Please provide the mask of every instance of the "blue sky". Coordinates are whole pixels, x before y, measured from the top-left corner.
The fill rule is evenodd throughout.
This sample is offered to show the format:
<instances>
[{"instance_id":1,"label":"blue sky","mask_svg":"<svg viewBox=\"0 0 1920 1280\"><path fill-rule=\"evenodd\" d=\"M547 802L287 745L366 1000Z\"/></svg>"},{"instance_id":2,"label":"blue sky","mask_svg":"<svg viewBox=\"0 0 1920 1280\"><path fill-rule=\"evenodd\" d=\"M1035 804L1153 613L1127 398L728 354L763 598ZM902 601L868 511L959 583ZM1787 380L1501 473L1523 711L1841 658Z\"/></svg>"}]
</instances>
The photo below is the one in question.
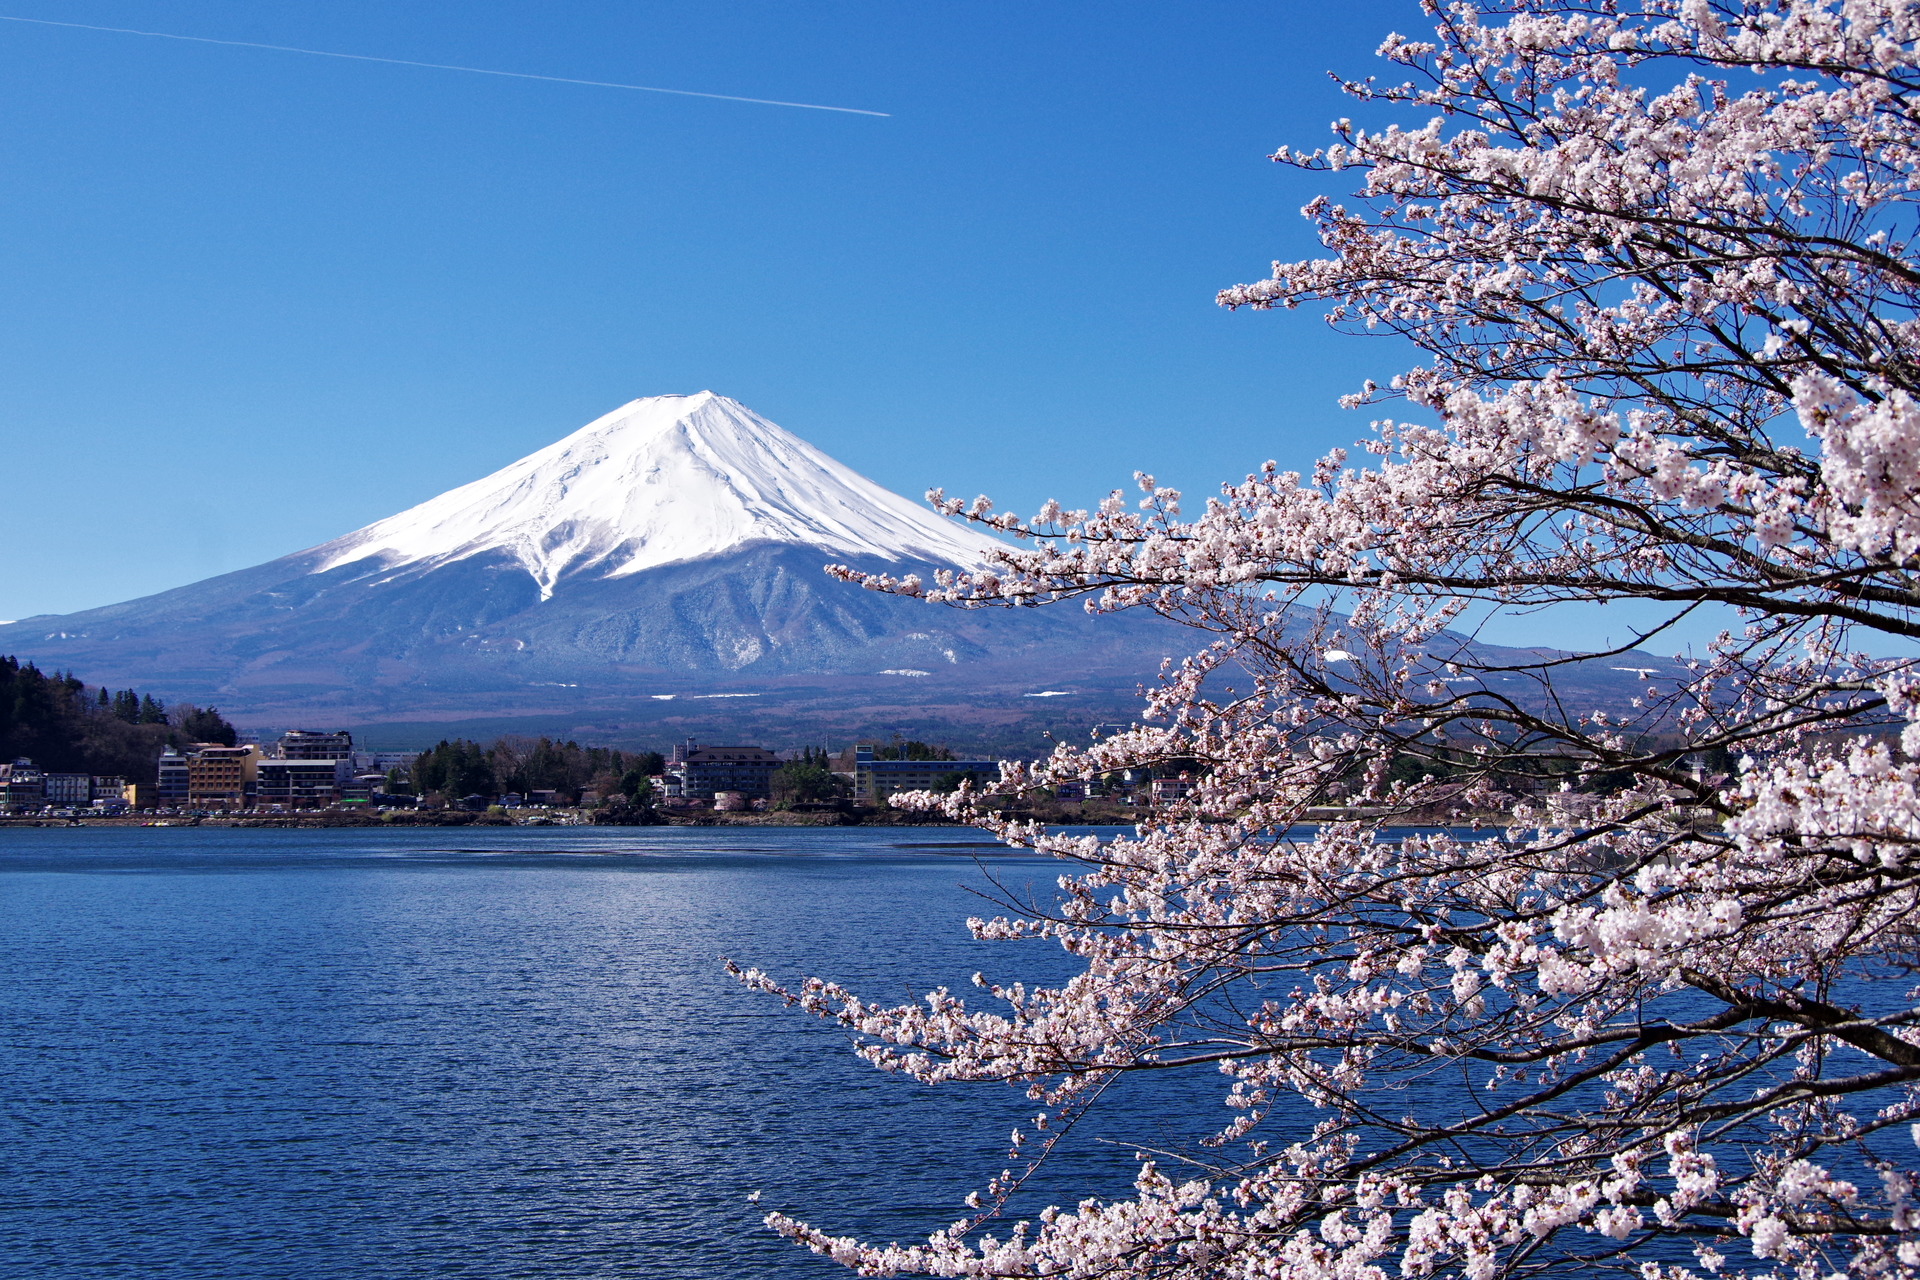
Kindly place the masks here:
<instances>
[{"instance_id":1,"label":"blue sky","mask_svg":"<svg viewBox=\"0 0 1920 1280\"><path fill-rule=\"evenodd\" d=\"M1219 311L1211 295L1313 245L1296 213L1312 188L1263 158L1280 143L1316 144L1347 107L1325 72L1368 72L1380 36L1420 25L1413 2L1015 4L506 2L20 3L0 13L528 72L844 105L892 113L884 119L516 80L0 22L0 404L10 479L0 514L0 618L76 610L154 592L312 545L489 472L635 396L711 388L736 397L897 491L986 492L1028 511L1046 496L1087 503L1142 468L1198 491L1273 458L1299 467L1365 429L1334 397L1401 362L1390 345L1330 335L1312 316Z\"/></svg>"}]
</instances>

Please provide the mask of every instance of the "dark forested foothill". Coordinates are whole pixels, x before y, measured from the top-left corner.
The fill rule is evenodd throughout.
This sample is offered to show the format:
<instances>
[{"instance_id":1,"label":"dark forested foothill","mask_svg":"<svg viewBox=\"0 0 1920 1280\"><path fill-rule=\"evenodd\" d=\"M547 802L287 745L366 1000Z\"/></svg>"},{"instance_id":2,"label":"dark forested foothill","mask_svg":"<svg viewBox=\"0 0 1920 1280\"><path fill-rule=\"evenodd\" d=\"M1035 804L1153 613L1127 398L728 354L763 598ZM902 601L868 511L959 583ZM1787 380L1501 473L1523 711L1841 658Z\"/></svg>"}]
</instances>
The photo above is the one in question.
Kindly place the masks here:
<instances>
[{"instance_id":1,"label":"dark forested foothill","mask_svg":"<svg viewBox=\"0 0 1920 1280\"><path fill-rule=\"evenodd\" d=\"M197 742L235 743L237 731L214 709L179 703L170 713L161 700L129 690L117 692L89 686L73 673L45 673L12 657L0 656L0 759L28 758L47 771L117 775L148 786L155 781L157 759L166 746L185 748Z\"/></svg>"}]
</instances>

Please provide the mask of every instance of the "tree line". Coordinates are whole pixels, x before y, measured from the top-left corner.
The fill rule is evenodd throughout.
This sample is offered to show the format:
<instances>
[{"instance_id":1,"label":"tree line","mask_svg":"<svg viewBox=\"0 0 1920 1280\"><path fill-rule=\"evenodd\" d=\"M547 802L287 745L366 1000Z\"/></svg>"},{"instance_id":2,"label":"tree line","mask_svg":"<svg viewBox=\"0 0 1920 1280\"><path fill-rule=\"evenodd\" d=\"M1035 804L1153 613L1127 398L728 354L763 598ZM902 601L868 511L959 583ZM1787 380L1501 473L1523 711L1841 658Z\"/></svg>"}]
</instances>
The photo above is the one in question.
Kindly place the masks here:
<instances>
[{"instance_id":1,"label":"tree line","mask_svg":"<svg viewBox=\"0 0 1920 1280\"><path fill-rule=\"evenodd\" d=\"M443 740L416 758L408 770L396 770L389 778L390 790L423 796L434 794L453 800L476 796L486 799L551 789L561 801L571 804L590 791L607 800L619 795L632 804L649 805L654 798L650 779L664 771L666 758L658 751L629 752L607 747L584 747L573 741L508 736L487 745L468 739ZM777 809L847 800L851 790L835 768L837 762L850 769L851 759L839 763L823 748L808 747L773 770L770 798ZM875 750L878 759L940 761L955 759L951 749L910 740ZM951 792L967 774L955 773L935 787Z\"/></svg>"},{"instance_id":2,"label":"tree line","mask_svg":"<svg viewBox=\"0 0 1920 1280\"><path fill-rule=\"evenodd\" d=\"M584 792L595 791L604 798L617 794L636 800L651 789L647 780L664 769L664 757L657 751L630 752L608 747L584 747L573 741L505 736L486 746L467 739L443 740L414 760L410 770L389 779L393 788L421 795L436 794L455 799L475 795L490 799L513 793L524 795L537 790L551 790L566 802L576 802Z\"/></svg>"}]
</instances>

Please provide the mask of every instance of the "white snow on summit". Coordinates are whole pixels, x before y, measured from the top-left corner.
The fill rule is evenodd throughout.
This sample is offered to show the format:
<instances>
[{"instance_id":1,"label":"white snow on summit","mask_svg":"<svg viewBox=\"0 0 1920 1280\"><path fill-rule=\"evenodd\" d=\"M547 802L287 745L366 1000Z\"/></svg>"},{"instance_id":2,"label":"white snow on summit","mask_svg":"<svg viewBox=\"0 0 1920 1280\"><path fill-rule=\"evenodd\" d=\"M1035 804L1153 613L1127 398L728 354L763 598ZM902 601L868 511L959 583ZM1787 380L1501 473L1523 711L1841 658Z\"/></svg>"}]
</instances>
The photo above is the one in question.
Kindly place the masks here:
<instances>
[{"instance_id":1,"label":"white snow on summit","mask_svg":"<svg viewBox=\"0 0 1920 1280\"><path fill-rule=\"evenodd\" d=\"M492 474L321 546L316 572L375 557L382 572L431 567L501 550L518 558L549 598L562 575L620 576L764 542L806 545L832 554L974 566L999 542L882 488L729 397L704 392L635 399L574 433Z\"/></svg>"}]
</instances>

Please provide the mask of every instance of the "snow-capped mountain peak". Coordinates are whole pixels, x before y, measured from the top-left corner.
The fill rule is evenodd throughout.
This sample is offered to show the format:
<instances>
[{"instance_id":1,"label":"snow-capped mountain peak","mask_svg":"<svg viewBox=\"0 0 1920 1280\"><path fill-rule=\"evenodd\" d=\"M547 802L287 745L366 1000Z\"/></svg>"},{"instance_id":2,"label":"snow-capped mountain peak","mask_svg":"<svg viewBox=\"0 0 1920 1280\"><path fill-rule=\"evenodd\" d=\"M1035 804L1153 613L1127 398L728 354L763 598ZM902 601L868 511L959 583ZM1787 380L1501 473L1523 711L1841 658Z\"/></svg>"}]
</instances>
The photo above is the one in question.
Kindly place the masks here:
<instances>
[{"instance_id":1,"label":"snow-capped mountain peak","mask_svg":"<svg viewBox=\"0 0 1920 1280\"><path fill-rule=\"evenodd\" d=\"M971 566L998 544L983 532L946 520L860 475L731 398L707 392L639 398L503 469L315 549L315 573L372 558L383 573L431 567L489 553L508 553L527 569L546 599L564 577L614 578L764 542L805 545L829 554Z\"/></svg>"}]
</instances>

